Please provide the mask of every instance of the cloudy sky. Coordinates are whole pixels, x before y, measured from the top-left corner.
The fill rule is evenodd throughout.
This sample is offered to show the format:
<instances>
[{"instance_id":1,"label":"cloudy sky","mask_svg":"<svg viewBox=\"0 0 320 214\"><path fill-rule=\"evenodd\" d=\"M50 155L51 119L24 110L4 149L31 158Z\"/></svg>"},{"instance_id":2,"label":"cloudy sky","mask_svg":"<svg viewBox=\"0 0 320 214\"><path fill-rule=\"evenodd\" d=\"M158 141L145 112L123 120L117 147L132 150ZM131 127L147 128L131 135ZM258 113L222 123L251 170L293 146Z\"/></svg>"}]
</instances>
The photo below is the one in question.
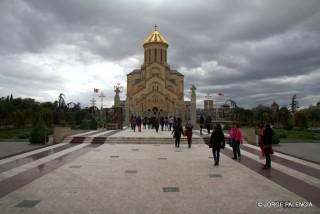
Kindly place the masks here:
<instances>
[{"instance_id":1,"label":"cloudy sky","mask_svg":"<svg viewBox=\"0 0 320 214\"><path fill-rule=\"evenodd\" d=\"M54 101L60 93L65 93L67 102L79 102L84 106L89 105L89 101L93 94L93 88L100 88L106 96L105 105L111 107L113 98L113 86L118 82L124 86L123 99L126 93L126 74L139 67L143 60L142 42L153 30L154 23L159 26L159 30L169 42L168 61L173 69L177 69L185 75L185 95L188 100L190 85L195 83L200 106L206 94L213 96L220 92L244 107L252 107L259 104L270 105L274 99L281 105L288 105L293 94L297 94L300 106L306 106L320 102L320 0L314 0L192 0L74 0L0 0L0 97L13 93L14 97L32 97L40 101Z\"/></svg>"}]
</instances>

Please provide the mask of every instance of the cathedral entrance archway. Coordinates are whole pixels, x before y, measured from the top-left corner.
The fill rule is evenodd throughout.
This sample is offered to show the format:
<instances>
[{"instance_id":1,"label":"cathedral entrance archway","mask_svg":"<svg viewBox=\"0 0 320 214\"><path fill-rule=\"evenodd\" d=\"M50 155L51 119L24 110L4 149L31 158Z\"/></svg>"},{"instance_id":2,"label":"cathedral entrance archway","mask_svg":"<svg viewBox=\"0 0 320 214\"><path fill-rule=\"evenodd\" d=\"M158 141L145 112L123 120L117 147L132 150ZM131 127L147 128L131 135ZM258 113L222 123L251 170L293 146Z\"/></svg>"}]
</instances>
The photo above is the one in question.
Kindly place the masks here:
<instances>
[{"instance_id":1,"label":"cathedral entrance archway","mask_svg":"<svg viewBox=\"0 0 320 214\"><path fill-rule=\"evenodd\" d=\"M153 106L152 111L154 115L158 115L159 110L158 107L154 107Z\"/></svg>"}]
</instances>

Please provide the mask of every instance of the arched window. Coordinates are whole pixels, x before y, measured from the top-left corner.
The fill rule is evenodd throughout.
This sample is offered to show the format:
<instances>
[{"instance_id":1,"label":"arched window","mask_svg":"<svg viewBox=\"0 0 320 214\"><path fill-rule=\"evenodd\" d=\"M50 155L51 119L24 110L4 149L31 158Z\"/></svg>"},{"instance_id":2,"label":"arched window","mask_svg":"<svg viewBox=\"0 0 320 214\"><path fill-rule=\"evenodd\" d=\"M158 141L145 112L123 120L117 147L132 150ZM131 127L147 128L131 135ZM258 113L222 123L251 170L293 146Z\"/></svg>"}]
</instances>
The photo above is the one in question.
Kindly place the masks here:
<instances>
[{"instance_id":1,"label":"arched window","mask_svg":"<svg viewBox=\"0 0 320 214\"><path fill-rule=\"evenodd\" d=\"M154 61L157 61L157 49L155 47L154 52L155 50L155 56Z\"/></svg>"},{"instance_id":2,"label":"arched window","mask_svg":"<svg viewBox=\"0 0 320 214\"><path fill-rule=\"evenodd\" d=\"M149 49L149 54L148 59L149 57L149 64L151 61L151 49Z\"/></svg>"},{"instance_id":3,"label":"arched window","mask_svg":"<svg viewBox=\"0 0 320 214\"><path fill-rule=\"evenodd\" d=\"M164 50L160 49L160 61L163 62L163 51Z\"/></svg>"}]
</instances>

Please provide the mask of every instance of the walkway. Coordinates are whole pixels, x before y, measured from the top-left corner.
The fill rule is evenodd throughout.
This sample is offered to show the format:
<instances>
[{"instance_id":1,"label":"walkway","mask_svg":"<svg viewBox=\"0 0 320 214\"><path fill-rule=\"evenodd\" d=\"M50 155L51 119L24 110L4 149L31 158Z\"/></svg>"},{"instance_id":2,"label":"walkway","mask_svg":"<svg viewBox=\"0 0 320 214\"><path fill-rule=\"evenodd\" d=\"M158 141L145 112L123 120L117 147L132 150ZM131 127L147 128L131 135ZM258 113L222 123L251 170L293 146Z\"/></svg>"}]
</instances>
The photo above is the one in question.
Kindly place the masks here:
<instances>
[{"instance_id":1,"label":"walkway","mask_svg":"<svg viewBox=\"0 0 320 214\"><path fill-rule=\"evenodd\" d=\"M162 214L173 213L271 213L319 213L320 199L320 165L281 154L274 154L272 169L266 171L261 169L262 162L259 158L259 150L255 147L247 144L242 146L242 162L231 160L231 148L227 147L222 151L220 166L214 167L211 153L207 146L203 144L194 145L189 150L184 143L179 149L174 148L174 144L109 144L95 145L87 143L77 144L63 143L9 158L0 161L0 203L1 213L85 213L135 213L139 214L148 213ZM302 205L308 206L311 201L312 207L291 209L274 207L280 201L284 203L307 202ZM112 137L120 134L116 132Z\"/></svg>"}]
</instances>

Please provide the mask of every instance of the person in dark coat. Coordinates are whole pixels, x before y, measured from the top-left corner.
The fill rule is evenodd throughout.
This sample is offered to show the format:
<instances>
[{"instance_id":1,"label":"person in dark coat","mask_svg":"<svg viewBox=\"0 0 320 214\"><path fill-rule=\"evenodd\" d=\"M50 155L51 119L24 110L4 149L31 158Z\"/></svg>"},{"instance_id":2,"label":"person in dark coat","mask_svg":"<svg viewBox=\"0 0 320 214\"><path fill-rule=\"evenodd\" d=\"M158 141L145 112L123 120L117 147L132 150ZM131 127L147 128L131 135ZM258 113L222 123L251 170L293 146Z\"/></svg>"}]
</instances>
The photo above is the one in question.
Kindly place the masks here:
<instances>
[{"instance_id":1,"label":"person in dark coat","mask_svg":"<svg viewBox=\"0 0 320 214\"><path fill-rule=\"evenodd\" d=\"M212 132L211 137L209 143L209 148L212 148L213 157L215 162L215 164L213 165L217 166L219 165L220 153L220 149L224 149L225 145L225 139L224 134L223 132L220 124L217 124L215 127L214 131Z\"/></svg>"},{"instance_id":2,"label":"person in dark coat","mask_svg":"<svg viewBox=\"0 0 320 214\"><path fill-rule=\"evenodd\" d=\"M263 168L263 169L267 169L271 168L271 156L269 155L273 154L272 145L272 138L274 134L274 133L269 124L268 123L265 127L265 129L262 138L263 148L263 152L265 156L266 160L266 162Z\"/></svg>"},{"instance_id":3,"label":"person in dark coat","mask_svg":"<svg viewBox=\"0 0 320 214\"><path fill-rule=\"evenodd\" d=\"M134 131L135 133L136 125L136 118L134 115L132 118L131 124L132 122L132 128Z\"/></svg>"},{"instance_id":4,"label":"person in dark coat","mask_svg":"<svg viewBox=\"0 0 320 214\"><path fill-rule=\"evenodd\" d=\"M136 123L138 127L138 131L141 132L141 129L142 121L140 116L138 116L136 120Z\"/></svg>"},{"instance_id":5,"label":"person in dark coat","mask_svg":"<svg viewBox=\"0 0 320 214\"><path fill-rule=\"evenodd\" d=\"M160 121L161 131L163 131L164 125L165 124L164 117L160 117Z\"/></svg>"},{"instance_id":6,"label":"person in dark coat","mask_svg":"<svg viewBox=\"0 0 320 214\"><path fill-rule=\"evenodd\" d=\"M144 117L143 119L143 123L144 129L147 129L147 117Z\"/></svg>"},{"instance_id":7,"label":"person in dark coat","mask_svg":"<svg viewBox=\"0 0 320 214\"><path fill-rule=\"evenodd\" d=\"M189 120L186 125L185 128L185 135L187 136L188 144L188 148L191 148L192 138L192 134L193 126L190 120Z\"/></svg>"},{"instance_id":8,"label":"person in dark coat","mask_svg":"<svg viewBox=\"0 0 320 214\"><path fill-rule=\"evenodd\" d=\"M171 134L174 134L175 142L175 147L179 148L181 136L183 133L183 128L181 124L181 122L182 122L180 118L179 117L174 127L173 126L173 130Z\"/></svg>"},{"instance_id":9,"label":"person in dark coat","mask_svg":"<svg viewBox=\"0 0 320 214\"><path fill-rule=\"evenodd\" d=\"M155 117L154 120L154 124L153 124L156 131L157 133L159 129L159 126L160 122L158 117Z\"/></svg>"},{"instance_id":10,"label":"person in dark coat","mask_svg":"<svg viewBox=\"0 0 320 214\"><path fill-rule=\"evenodd\" d=\"M203 115L200 116L200 122L199 120L200 124L200 135L202 135L202 130L204 127L204 123L205 121Z\"/></svg>"},{"instance_id":11,"label":"person in dark coat","mask_svg":"<svg viewBox=\"0 0 320 214\"><path fill-rule=\"evenodd\" d=\"M206 120L205 122L208 134L209 136L211 128L211 124L212 120L210 116L208 116L207 115Z\"/></svg>"}]
</instances>

